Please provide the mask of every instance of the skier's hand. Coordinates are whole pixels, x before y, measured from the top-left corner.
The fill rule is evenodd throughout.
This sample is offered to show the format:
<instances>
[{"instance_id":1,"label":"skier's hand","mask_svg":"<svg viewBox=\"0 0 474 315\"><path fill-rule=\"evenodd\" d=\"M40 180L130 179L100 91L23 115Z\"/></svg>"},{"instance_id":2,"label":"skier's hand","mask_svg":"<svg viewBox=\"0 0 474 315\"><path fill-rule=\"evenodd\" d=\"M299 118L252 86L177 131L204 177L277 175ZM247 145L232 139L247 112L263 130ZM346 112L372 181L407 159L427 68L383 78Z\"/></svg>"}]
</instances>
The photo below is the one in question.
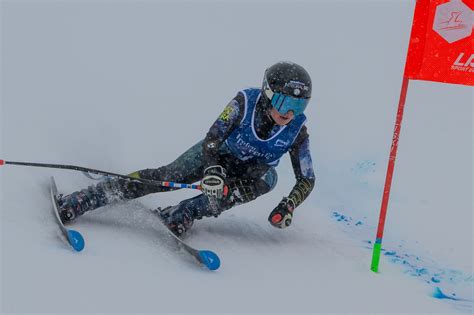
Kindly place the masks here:
<instances>
[{"instance_id":1,"label":"skier's hand","mask_svg":"<svg viewBox=\"0 0 474 315\"><path fill-rule=\"evenodd\" d=\"M224 168L219 165L214 165L216 166L211 166L205 169L203 178L201 181L201 187L204 194L211 198L215 199L220 200L227 195L227 187L225 184L226 173Z\"/></svg>"},{"instance_id":2,"label":"skier's hand","mask_svg":"<svg viewBox=\"0 0 474 315\"><path fill-rule=\"evenodd\" d=\"M290 205L287 198L284 198L279 204L270 214L268 218L269 222L275 227L280 228L285 228L289 226L291 224L292 220L293 207Z\"/></svg>"}]
</instances>

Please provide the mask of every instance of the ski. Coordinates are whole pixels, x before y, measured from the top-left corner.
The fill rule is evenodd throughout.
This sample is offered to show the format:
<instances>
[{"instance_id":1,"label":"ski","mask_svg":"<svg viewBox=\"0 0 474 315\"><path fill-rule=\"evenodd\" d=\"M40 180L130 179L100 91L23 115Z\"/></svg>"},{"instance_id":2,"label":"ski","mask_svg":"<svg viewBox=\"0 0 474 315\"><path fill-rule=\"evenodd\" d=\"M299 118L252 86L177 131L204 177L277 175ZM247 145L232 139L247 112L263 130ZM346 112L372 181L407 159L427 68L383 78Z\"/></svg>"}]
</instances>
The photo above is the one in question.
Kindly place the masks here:
<instances>
[{"instance_id":1,"label":"ski","mask_svg":"<svg viewBox=\"0 0 474 315\"><path fill-rule=\"evenodd\" d=\"M81 234L77 231L66 228L60 218L58 208L59 207L58 202L57 195L58 197L58 192L54 177L51 177L51 186L50 190L52 203L52 207L56 220L61 231L64 236L73 249L77 251L82 251L85 245L84 239Z\"/></svg>"},{"instance_id":2,"label":"ski","mask_svg":"<svg viewBox=\"0 0 474 315\"><path fill-rule=\"evenodd\" d=\"M51 177L51 197L55 218L62 233L74 250L79 251L83 250L85 243L83 237L78 231L66 228L60 218L58 210L58 192L54 177ZM217 254L209 250L203 250L197 249L191 246L174 234L161 220L159 220L168 231L169 235L188 253L196 259L199 263L204 265L210 270L217 270L220 266L220 260Z\"/></svg>"},{"instance_id":3,"label":"ski","mask_svg":"<svg viewBox=\"0 0 474 315\"><path fill-rule=\"evenodd\" d=\"M169 234L177 243L179 245L188 253L192 256L201 264L205 266L210 270L217 270L220 266L220 259L218 255L214 252L209 250L203 250L197 249L191 246L172 232L161 219L159 215L159 211L150 209L150 211L158 217L159 221L167 230Z\"/></svg>"},{"instance_id":4,"label":"ski","mask_svg":"<svg viewBox=\"0 0 474 315\"><path fill-rule=\"evenodd\" d=\"M218 256L215 252L208 250L201 250L193 248L177 236L172 232L168 231L172 238L185 249L185 251L192 255L198 262L206 266L210 270L217 270L220 266L220 260Z\"/></svg>"}]
</instances>

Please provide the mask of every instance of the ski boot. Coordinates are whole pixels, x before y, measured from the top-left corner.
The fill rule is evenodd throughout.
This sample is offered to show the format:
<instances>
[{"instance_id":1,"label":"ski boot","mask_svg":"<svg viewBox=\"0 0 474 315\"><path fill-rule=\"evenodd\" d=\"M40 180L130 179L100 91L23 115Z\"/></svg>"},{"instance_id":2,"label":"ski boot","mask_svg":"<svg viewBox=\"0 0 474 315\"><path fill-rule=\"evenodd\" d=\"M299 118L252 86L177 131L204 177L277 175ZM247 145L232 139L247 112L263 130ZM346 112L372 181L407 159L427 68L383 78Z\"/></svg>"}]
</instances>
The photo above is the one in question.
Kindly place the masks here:
<instances>
[{"instance_id":1,"label":"ski boot","mask_svg":"<svg viewBox=\"0 0 474 315\"><path fill-rule=\"evenodd\" d=\"M211 207L209 200L204 194L201 194L192 198L181 201L178 205L167 207L163 209L159 208L155 210L155 213L161 220L175 235L180 236L191 228L195 220L199 220L205 217L215 217L221 212L217 213L211 209Z\"/></svg>"},{"instance_id":2,"label":"ski boot","mask_svg":"<svg viewBox=\"0 0 474 315\"><path fill-rule=\"evenodd\" d=\"M64 196L61 193L58 197L58 203L59 207L58 210L60 218L63 223L67 223L72 221L86 212L97 208L107 204L107 199L105 195L101 189L97 189L96 187L91 186L86 189L72 193L72 194Z\"/></svg>"},{"instance_id":3,"label":"ski boot","mask_svg":"<svg viewBox=\"0 0 474 315\"><path fill-rule=\"evenodd\" d=\"M194 220L192 213L188 208L181 205L176 206L170 206L163 209L157 208L154 212L167 227L173 233L178 237L182 235L192 227Z\"/></svg>"}]
</instances>

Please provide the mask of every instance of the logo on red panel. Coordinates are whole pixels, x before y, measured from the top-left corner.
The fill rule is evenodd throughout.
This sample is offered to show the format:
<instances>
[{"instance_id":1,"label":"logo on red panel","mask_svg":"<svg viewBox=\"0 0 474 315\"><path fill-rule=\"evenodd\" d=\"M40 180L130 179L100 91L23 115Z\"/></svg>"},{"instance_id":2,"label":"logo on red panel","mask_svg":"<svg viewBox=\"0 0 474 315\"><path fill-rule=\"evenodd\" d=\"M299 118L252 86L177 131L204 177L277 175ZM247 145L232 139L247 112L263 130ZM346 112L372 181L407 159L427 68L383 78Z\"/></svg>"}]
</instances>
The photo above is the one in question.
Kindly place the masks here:
<instances>
[{"instance_id":1,"label":"logo on red panel","mask_svg":"<svg viewBox=\"0 0 474 315\"><path fill-rule=\"evenodd\" d=\"M449 43L452 43L471 36L473 24L473 11L460 0L450 0L452 1L439 5L436 9L433 26L433 30Z\"/></svg>"},{"instance_id":2,"label":"logo on red panel","mask_svg":"<svg viewBox=\"0 0 474 315\"><path fill-rule=\"evenodd\" d=\"M456 60L454 62L451 67L451 70L474 73L474 54L466 54L462 51L458 56Z\"/></svg>"}]
</instances>

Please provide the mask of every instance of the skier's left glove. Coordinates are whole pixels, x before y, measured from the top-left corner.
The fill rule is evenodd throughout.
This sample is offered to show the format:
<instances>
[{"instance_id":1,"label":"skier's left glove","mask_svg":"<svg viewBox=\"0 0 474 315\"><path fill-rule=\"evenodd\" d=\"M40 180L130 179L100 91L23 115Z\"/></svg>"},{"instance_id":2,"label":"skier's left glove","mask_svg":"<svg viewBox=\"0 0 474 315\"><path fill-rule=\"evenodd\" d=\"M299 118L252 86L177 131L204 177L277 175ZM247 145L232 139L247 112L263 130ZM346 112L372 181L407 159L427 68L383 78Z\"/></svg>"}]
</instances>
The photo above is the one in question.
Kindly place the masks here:
<instances>
[{"instance_id":1,"label":"skier's left glove","mask_svg":"<svg viewBox=\"0 0 474 315\"><path fill-rule=\"evenodd\" d=\"M207 197L211 199L222 200L227 194L227 186L225 185L226 173L225 169L219 165L214 165L216 166L211 166L205 169L203 178L201 181L201 185L202 191Z\"/></svg>"},{"instance_id":2,"label":"skier's left glove","mask_svg":"<svg viewBox=\"0 0 474 315\"><path fill-rule=\"evenodd\" d=\"M279 204L270 214L268 218L269 222L275 227L280 228L285 228L289 226L291 224L292 220L293 212L294 208L291 206L291 202L288 198L284 198Z\"/></svg>"}]
</instances>

